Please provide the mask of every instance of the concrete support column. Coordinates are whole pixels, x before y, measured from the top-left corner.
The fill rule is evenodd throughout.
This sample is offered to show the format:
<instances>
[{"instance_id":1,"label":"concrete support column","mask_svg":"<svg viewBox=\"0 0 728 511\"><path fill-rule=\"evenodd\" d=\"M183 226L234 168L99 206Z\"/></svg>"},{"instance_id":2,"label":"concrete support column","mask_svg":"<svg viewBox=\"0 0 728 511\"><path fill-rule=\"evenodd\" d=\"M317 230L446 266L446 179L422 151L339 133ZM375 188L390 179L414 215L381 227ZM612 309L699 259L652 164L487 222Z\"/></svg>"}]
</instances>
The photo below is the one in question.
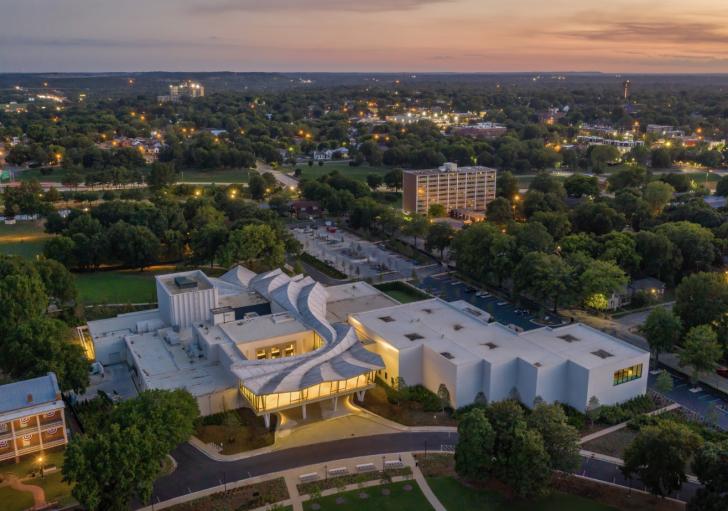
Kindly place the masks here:
<instances>
[{"instance_id":1,"label":"concrete support column","mask_svg":"<svg viewBox=\"0 0 728 511\"><path fill-rule=\"evenodd\" d=\"M63 430L64 443L66 443L67 445L68 440L66 427L65 414L65 409L61 409L60 412L62 420L62 432Z\"/></svg>"},{"instance_id":2,"label":"concrete support column","mask_svg":"<svg viewBox=\"0 0 728 511\"><path fill-rule=\"evenodd\" d=\"M264 413L264 421L266 428L270 428L270 413L266 413L265 415Z\"/></svg>"},{"instance_id":3,"label":"concrete support column","mask_svg":"<svg viewBox=\"0 0 728 511\"><path fill-rule=\"evenodd\" d=\"M356 393L357 399L359 402L363 402L366 390L365 388L364 390L358 391Z\"/></svg>"},{"instance_id":4,"label":"concrete support column","mask_svg":"<svg viewBox=\"0 0 728 511\"><path fill-rule=\"evenodd\" d=\"M10 421L11 428L13 447L15 456L15 460L17 464L18 463L20 459L18 452L16 435L15 433L14 420Z\"/></svg>"},{"instance_id":5,"label":"concrete support column","mask_svg":"<svg viewBox=\"0 0 728 511\"><path fill-rule=\"evenodd\" d=\"M44 449L41 427L41 420L40 422L41 415L39 414L40 415L36 415L36 422L37 430L39 437L40 447L41 453Z\"/></svg>"},{"instance_id":6,"label":"concrete support column","mask_svg":"<svg viewBox=\"0 0 728 511\"><path fill-rule=\"evenodd\" d=\"M303 420L306 420L307 418L306 403L302 404L302 416Z\"/></svg>"},{"instance_id":7,"label":"concrete support column","mask_svg":"<svg viewBox=\"0 0 728 511\"><path fill-rule=\"evenodd\" d=\"M333 405L333 410L336 411L337 411L338 401L338 396L332 399Z\"/></svg>"}]
</instances>

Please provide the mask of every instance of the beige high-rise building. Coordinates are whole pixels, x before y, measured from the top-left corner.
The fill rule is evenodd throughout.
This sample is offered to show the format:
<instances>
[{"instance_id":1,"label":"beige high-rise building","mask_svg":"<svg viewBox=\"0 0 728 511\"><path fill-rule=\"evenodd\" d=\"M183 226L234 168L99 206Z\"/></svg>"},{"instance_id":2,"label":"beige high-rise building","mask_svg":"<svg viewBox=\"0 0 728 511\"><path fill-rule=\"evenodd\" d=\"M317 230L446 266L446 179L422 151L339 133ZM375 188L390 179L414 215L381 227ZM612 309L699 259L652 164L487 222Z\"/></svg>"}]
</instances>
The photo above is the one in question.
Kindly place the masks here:
<instances>
[{"instance_id":1,"label":"beige high-rise building","mask_svg":"<svg viewBox=\"0 0 728 511\"><path fill-rule=\"evenodd\" d=\"M441 204L448 213L457 209L461 210L484 211L488 203L496 197L496 170L492 168L479 166L458 167L456 163L447 163L437 169L404 171L403 176L403 210L414 213L426 214L430 206L434 204Z\"/></svg>"}]
</instances>

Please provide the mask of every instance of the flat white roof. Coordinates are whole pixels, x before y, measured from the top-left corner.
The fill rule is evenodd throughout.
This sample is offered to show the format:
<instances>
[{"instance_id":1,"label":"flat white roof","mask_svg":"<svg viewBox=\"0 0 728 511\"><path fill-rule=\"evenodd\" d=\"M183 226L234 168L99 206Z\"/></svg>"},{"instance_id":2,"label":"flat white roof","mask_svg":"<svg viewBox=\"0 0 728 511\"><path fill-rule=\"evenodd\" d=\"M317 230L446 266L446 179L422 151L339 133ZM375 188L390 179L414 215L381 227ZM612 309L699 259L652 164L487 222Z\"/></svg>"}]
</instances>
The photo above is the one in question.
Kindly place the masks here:
<instances>
[{"instance_id":1,"label":"flat white roof","mask_svg":"<svg viewBox=\"0 0 728 511\"><path fill-rule=\"evenodd\" d=\"M164 389L186 388L192 395L199 396L233 387L237 384L228 371L219 364L196 356L191 356L184 351L183 344L169 345L157 331L148 333L126 336L127 349L137 363L136 365L143 374L141 376L149 388Z\"/></svg>"},{"instance_id":2,"label":"flat white roof","mask_svg":"<svg viewBox=\"0 0 728 511\"><path fill-rule=\"evenodd\" d=\"M379 341L384 341L399 350L406 350L423 344L447 356L454 365L469 364L481 358L496 365L518 358L539 366L554 366L570 360L586 369L608 364L620 359L630 359L645 353L641 350L604 333L581 324L575 324L552 329L545 327L520 334L498 323L488 323L489 314L466 302L447 303L438 298L350 315L355 328L359 324Z\"/></svg>"},{"instance_id":3,"label":"flat white roof","mask_svg":"<svg viewBox=\"0 0 728 511\"><path fill-rule=\"evenodd\" d=\"M362 281L326 287L328 295L327 304L327 320L332 323L342 322L346 322L349 314L361 312L393 306L400 305L398 301L367 283Z\"/></svg>"}]
</instances>

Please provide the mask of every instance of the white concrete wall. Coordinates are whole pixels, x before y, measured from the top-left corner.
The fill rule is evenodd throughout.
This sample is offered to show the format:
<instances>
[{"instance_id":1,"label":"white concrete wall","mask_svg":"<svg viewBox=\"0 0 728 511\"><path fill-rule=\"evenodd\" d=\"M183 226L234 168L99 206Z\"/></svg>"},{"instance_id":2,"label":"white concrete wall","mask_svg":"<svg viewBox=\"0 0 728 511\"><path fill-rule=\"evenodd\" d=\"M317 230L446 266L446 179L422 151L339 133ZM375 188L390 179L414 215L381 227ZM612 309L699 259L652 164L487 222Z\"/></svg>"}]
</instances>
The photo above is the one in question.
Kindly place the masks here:
<instances>
[{"instance_id":1,"label":"white concrete wall","mask_svg":"<svg viewBox=\"0 0 728 511\"><path fill-rule=\"evenodd\" d=\"M537 368L537 384L534 397L538 396L548 403L558 401L563 403L567 402L568 396L568 362L563 362L555 366ZM525 404L532 406L533 402Z\"/></svg>"},{"instance_id":2,"label":"white concrete wall","mask_svg":"<svg viewBox=\"0 0 728 511\"><path fill-rule=\"evenodd\" d=\"M196 397L201 416L210 415L243 407L245 403L237 388L231 388Z\"/></svg>"},{"instance_id":3,"label":"white concrete wall","mask_svg":"<svg viewBox=\"0 0 728 511\"><path fill-rule=\"evenodd\" d=\"M440 353L424 345L422 351L422 384L432 392L437 393L441 384L445 384L448 389L452 406L462 406L462 403L456 403L458 392L458 388L457 384L458 380L458 367L450 360L441 355Z\"/></svg>"},{"instance_id":4,"label":"white concrete wall","mask_svg":"<svg viewBox=\"0 0 728 511\"><path fill-rule=\"evenodd\" d=\"M218 290L215 288L200 290L190 291L169 295L170 301L170 325L184 328L199 322L209 321L211 315L210 310L217 307L218 303Z\"/></svg>"},{"instance_id":5,"label":"white concrete wall","mask_svg":"<svg viewBox=\"0 0 728 511\"><path fill-rule=\"evenodd\" d=\"M591 396L589 393L589 371L569 360L567 372L568 376L567 399L562 401L582 412L586 410L587 403Z\"/></svg>"},{"instance_id":6,"label":"white concrete wall","mask_svg":"<svg viewBox=\"0 0 728 511\"><path fill-rule=\"evenodd\" d=\"M588 396L586 396L586 404L593 394L599 399L600 404L605 405L611 405L623 402L643 394L646 392L649 369L649 353L645 353L628 360L622 360L590 371L588 383ZM642 364L642 375L639 379L617 385L614 385L614 372L637 364Z\"/></svg>"},{"instance_id":7,"label":"white concrete wall","mask_svg":"<svg viewBox=\"0 0 728 511\"><path fill-rule=\"evenodd\" d=\"M529 362L519 358L516 365L517 369L517 382L516 386L521 402L528 407L532 407L535 398L537 394L537 390L539 374L538 368Z\"/></svg>"},{"instance_id":8,"label":"white concrete wall","mask_svg":"<svg viewBox=\"0 0 728 511\"><path fill-rule=\"evenodd\" d=\"M516 358L502 363L491 365L489 380L489 388L490 392L485 392L489 401L498 401L509 398L512 390L517 385L518 363Z\"/></svg>"},{"instance_id":9,"label":"white concrete wall","mask_svg":"<svg viewBox=\"0 0 728 511\"><path fill-rule=\"evenodd\" d=\"M156 292L159 310L163 320L168 325L172 326L172 305L169 293L159 279L156 279Z\"/></svg>"},{"instance_id":10,"label":"white concrete wall","mask_svg":"<svg viewBox=\"0 0 728 511\"><path fill-rule=\"evenodd\" d=\"M116 336L108 336L110 337L101 338L93 341L96 360L103 365L108 365L121 363L126 361L127 355L126 346L122 337Z\"/></svg>"},{"instance_id":11,"label":"white concrete wall","mask_svg":"<svg viewBox=\"0 0 728 511\"><path fill-rule=\"evenodd\" d=\"M478 393L482 391L483 379L483 361L474 358L470 363L461 363L457 368L456 396L451 394L451 405L456 408L472 403L475 399ZM438 390L434 389L435 393Z\"/></svg>"}]
</instances>

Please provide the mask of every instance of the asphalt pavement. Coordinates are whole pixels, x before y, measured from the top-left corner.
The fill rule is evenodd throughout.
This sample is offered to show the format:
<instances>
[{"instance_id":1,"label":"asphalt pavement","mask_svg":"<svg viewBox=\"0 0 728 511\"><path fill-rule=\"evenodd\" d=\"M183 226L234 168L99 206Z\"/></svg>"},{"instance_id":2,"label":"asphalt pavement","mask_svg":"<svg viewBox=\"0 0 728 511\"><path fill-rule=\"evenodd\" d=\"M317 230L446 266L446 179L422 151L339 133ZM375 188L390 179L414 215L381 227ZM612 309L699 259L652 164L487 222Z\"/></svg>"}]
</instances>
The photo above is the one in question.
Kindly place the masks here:
<instances>
[{"instance_id":1,"label":"asphalt pavement","mask_svg":"<svg viewBox=\"0 0 728 511\"><path fill-rule=\"evenodd\" d=\"M452 451L457 442L457 433L437 432L419 432L358 437L293 448L260 455L237 461L226 462L212 460L188 443L180 445L172 454L178 464L177 469L171 474L156 481L152 501L157 502L230 482L314 464L361 456L382 455L382 464L387 457L397 453L419 451ZM595 459L585 458L577 474L611 483L643 490L640 480L628 480L623 477L618 465ZM688 500L699 486L692 483L685 483L680 491L673 497Z\"/></svg>"}]
</instances>

